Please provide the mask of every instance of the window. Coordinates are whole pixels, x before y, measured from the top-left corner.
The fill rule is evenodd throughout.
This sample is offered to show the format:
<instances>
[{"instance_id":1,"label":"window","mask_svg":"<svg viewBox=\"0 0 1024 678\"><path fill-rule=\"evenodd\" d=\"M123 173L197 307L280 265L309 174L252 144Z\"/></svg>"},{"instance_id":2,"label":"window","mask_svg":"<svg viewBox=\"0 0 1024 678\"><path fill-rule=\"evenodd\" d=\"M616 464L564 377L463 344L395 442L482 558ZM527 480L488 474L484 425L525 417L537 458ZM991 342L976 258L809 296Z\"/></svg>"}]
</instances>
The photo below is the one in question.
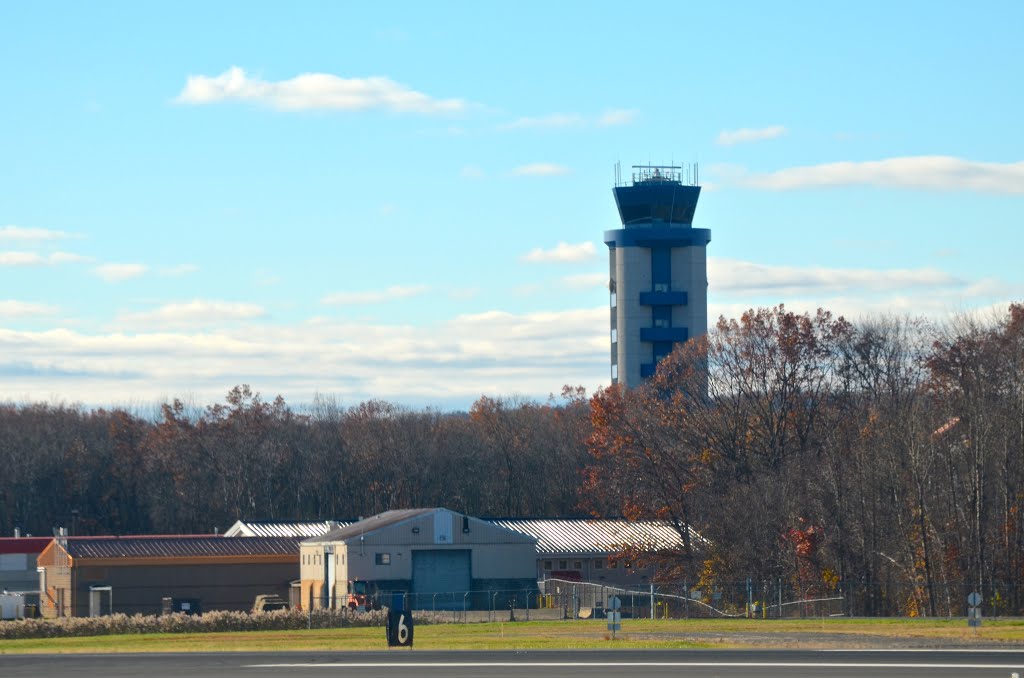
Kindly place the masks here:
<instances>
[{"instance_id":1,"label":"window","mask_svg":"<svg viewBox=\"0 0 1024 678\"><path fill-rule=\"evenodd\" d=\"M653 292L669 292L669 284L665 283L655 283L653 286Z\"/></svg>"},{"instance_id":2,"label":"window","mask_svg":"<svg viewBox=\"0 0 1024 678\"><path fill-rule=\"evenodd\" d=\"M611 332L611 341L613 344L617 342L617 329L612 327Z\"/></svg>"},{"instance_id":3,"label":"window","mask_svg":"<svg viewBox=\"0 0 1024 678\"><path fill-rule=\"evenodd\" d=\"M672 308L669 306L654 306L652 309L652 319L654 327L659 327L666 328L671 326Z\"/></svg>"},{"instance_id":4,"label":"window","mask_svg":"<svg viewBox=\"0 0 1024 678\"><path fill-rule=\"evenodd\" d=\"M375 553L375 565L390 565L391 561L391 553Z\"/></svg>"},{"instance_id":5,"label":"window","mask_svg":"<svg viewBox=\"0 0 1024 678\"><path fill-rule=\"evenodd\" d=\"M618 373L617 364L612 364L611 369L611 378L613 379L617 379L618 377Z\"/></svg>"},{"instance_id":6,"label":"window","mask_svg":"<svg viewBox=\"0 0 1024 678\"><path fill-rule=\"evenodd\" d=\"M616 292L612 291L610 294L610 305L612 308L616 307L617 303Z\"/></svg>"},{"instance_id":7,"label":"window","mask_svg":"<svg viewBox=\"0 0 1024 678\"><path fill-rule=\"evenodd\" d=\"M559 568L562 570L566 570L568 566L568 562L565 560L560 560L559 563Z\"/></svg>"},{"instance_id":8,"label":"window","mask_svg":"<svg viewBox=\"0 0 1024 678\"><path fill-rule=\"evenodd\" d=\"M544 563L544 570L551 570L552 568L552 561L550 560L545 560Z\"/></svg>"},{"instance_id":9,"label":"window","mask_svg":"<svg viewBox=\"0 0 1024 678\"><path fill-rule=\"evenodd\" d=\"M581 570L583 566L582 561L576 560L578 561L574 561L574 569L579 570Z\"/></svg>"},{"instance_id":10,"label":"window","mask_svg":"<svg viewBox=\"0 0 1024 678\"><path fill-rule=\"evenodd\" d=\"M604 560L602 559L595 559L594 564L594 568L597 569L603 569L604 567Z\"/></svg>"}]
</instances>

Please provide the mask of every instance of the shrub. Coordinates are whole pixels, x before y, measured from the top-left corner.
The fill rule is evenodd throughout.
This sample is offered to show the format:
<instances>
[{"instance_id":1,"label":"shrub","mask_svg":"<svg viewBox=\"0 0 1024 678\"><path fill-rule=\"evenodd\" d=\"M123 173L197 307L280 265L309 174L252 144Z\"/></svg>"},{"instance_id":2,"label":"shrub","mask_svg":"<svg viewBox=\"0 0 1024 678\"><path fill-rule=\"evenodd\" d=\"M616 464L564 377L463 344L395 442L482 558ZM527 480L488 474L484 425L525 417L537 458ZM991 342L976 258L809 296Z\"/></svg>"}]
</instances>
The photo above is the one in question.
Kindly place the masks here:
<instances>
[{"instance_id":1,"label":"shrub","mask_svg":"<svg viewBox=\"0 0 1024 678\"><path fill-rule=\"evenodd\" d=\"M330 610L318 609L311 612L299 610L282 610L258 613L214 611L192 616L181 613L157 616L115 614L94 618L72 617L53 619L30 619L0 622L0 640L126 634L171 633L192 633L238 631L319 629L353 627L384 626L387 611L353 612L346 610ZM430 623L429 615L424 615L423 623Z\"/></svg>"}]
</instances>

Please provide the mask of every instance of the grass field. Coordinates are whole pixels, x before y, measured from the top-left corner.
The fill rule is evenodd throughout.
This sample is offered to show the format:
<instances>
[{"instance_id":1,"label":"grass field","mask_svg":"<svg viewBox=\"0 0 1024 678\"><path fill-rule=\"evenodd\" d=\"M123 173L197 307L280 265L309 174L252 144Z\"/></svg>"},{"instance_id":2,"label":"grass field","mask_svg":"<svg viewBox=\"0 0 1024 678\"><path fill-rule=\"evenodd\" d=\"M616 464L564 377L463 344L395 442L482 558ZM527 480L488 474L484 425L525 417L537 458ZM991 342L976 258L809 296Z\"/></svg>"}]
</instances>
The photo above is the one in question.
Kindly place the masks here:
<instances>
[{"instance_id":1,"label":"grass field","mask_svg":"<svg viewBox=\"0 0 1024 678\"><path fill-rule=\"evenodd\" d=\"M1002 645L1024 649L1024 619L986 620L980 629L969 629L964 619L936 620L884 619L830 619L802 620L624 620L613 642L603 620L420 625L415 628L415 649L501 650L591 648L811 647L924 647ZM103 636L0 641L0 654L41 652L54 653L274 651L348 651L387 650L382 627L327 630Z\"/></svg>"}]
</instances>

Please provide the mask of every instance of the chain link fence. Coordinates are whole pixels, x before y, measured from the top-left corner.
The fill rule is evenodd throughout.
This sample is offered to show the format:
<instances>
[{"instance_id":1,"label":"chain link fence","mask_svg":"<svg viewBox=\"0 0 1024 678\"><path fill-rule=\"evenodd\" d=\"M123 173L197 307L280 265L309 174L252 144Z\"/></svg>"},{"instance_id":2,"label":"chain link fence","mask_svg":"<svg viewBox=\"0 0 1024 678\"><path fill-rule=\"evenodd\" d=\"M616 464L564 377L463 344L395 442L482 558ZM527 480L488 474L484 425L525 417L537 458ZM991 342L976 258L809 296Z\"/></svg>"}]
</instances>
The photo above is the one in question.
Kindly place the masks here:
<instances>
[{"instance_id":1,"label":"chain link fence","mask_svg":"<svg viewBox=\"0 0 1024 678\"><path fill-rule=\"evenodd\" d=\"M1015 588L994 581L976 588L962 582L913 585L897 582L843 582L827 588L823 586L797 586L781 579L722 583L711 586L699 586L683 582L634 588L559 579L547 579L539 582L537 589L464 591L429 593L399 592L407 609L432 612L454 622L514 620L604 618L612 595L620 599L622 618L682 619L687 618L744 618L767 619L841 617L962 617L967 615L967 595L979 588L983 602L981 608L985 616L1024 616ZM375 597L377 607L390 605L394 592L378 592Z\"/></svg>"}]
</instances>

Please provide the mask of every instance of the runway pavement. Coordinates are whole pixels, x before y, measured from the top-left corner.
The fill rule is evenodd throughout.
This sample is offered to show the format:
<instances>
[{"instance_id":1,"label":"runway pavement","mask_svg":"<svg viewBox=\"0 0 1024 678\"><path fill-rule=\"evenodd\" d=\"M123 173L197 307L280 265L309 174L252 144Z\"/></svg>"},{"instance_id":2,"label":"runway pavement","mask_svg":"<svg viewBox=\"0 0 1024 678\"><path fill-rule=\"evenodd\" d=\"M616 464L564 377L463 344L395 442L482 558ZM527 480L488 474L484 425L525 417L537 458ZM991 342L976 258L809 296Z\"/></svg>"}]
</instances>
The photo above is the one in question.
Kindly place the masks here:
<instances>
[{"instance_id":1,"label":"runway pavement","mask_svg":"<svg viewBox=\"0 0 1024 678\"><path fill-rule=\"evenodd\" d=\"M1017 650L893 651L721 650L580 651L448 652L406 650L350 653L264 653L73 655L0 655L0 677L38 677L42 675L72 675L78 678L137 676L145 678L262 678L269 676L296 678L347 676L358 678L389 678L393 676L531 678L541 676L653 678L763 677L767 678L824 676L834 678L895 676L900 678L993 677L1010 678L1014 672L1024 676L1024 648Z\"/></svg>"}]
</instances>

